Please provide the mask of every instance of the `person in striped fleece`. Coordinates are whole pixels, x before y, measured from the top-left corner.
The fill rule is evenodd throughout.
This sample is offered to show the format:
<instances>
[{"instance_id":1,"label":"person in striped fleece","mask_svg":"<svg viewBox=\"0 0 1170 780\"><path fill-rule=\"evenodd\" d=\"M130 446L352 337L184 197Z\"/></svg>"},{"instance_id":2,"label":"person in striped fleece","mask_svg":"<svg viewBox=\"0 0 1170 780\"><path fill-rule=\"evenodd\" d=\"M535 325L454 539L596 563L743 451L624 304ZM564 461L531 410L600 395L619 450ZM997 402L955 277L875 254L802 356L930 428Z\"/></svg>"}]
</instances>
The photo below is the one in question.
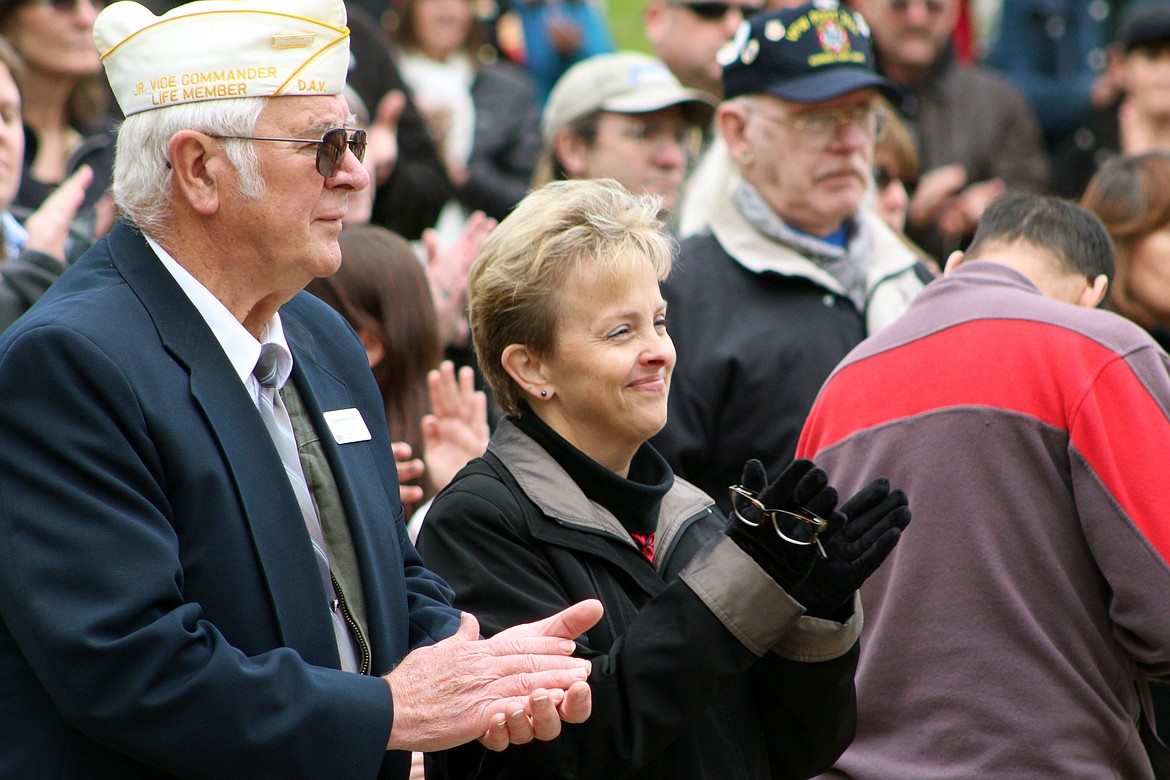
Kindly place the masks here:
<instances>
[{"instance_id":1,"label":"person in striped fleece","mask_svg":"<svg viewBox=\"0 0 1170 780\"><path fill-rule=\"evenodd\" d=\"M797 452L839 476L843 495L857 488L850 480L881 473L907 491L916 518L884 565L860 589L866 618L858 674L857 737L826 778L1151 778L1157 749L1141 714L1148 709L1147 678L1170 673L1170 483L1163 472L1170 457L1170 360L1145 331L1113 313L1095 309L1113 272L1112 243L1097 217L1063 200L1009 194L989 207L966 254L951 256L944 277L930 284L898 320L854 349L826 380L803 430Z\"/></svg>"}]
</instances>

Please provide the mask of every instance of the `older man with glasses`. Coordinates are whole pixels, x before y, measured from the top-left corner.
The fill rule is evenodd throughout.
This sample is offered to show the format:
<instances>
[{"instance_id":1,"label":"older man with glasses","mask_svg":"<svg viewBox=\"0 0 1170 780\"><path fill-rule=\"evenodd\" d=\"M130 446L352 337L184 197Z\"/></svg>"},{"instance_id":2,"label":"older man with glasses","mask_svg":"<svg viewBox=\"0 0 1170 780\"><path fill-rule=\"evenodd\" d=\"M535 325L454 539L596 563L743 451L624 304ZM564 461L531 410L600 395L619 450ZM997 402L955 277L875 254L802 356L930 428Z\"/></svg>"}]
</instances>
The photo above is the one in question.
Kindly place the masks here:
<instances>
[{"instance_id":1,"label":"older man with glasses","mask_svg":"<svg viewBox=\"0 0 1170 780\"><path fill-rule=\"evenodd\" d=\"M762 14L743 24L724 56L723 81L725 96L714 120L732 159L733 171L713 198L706 231L687 238L681 245L678 269L665 284L670 330L678 351L667 426L653 441L678 474L720 499L738 476L735 464L758 457L772 473L792 458L801 427L822 382L852 347L899 315L930 276L907 245L877 216L861 207L871 185L874 142L884 130L886 117L876 100L892 87L873 71L866 22L851 10L821 3Z\"/></svg>"},{"instance_id":2,"label":"older man with glasses","mask_svg":"<svg viewBox=\"0 0 1170 780\"><path fill-rule=\"evenodd\" d=\"M94 22L94 38L125 119L119 130L113 188L125 219L84 255L0 340L0 724L0 777L408 777L410 751L441 749L479 738L491 748L559 735L562 718L578 722L590 714L589 661L572 657L573 638L600 618L601 605L586 601L546 621L480 641L476 619L451 607L451 588L424 566L407 537L381 397L359 338L326 306L300 289L340 264L338 239L350 194L366 188L365 139L341 94L350 60L346 10L341 0L203 0L157 17L135 2L113 3Z\"/></svg>"}]
</instances>

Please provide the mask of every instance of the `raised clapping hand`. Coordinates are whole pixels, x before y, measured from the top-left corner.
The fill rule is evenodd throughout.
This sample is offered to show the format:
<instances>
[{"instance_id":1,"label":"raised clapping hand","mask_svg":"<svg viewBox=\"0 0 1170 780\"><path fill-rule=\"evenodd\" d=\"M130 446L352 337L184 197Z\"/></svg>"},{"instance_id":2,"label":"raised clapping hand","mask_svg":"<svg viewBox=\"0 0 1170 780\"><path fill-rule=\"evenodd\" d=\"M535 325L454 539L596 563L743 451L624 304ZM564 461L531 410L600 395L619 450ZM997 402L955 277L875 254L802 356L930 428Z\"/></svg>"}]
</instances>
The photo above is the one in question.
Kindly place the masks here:
<instances>
[{"instance_id":1,"label":"raised clapping hand","mask_svg":"<svg viewBox=\"0 0 1170 780\"><path fill-rule=\"evenodd\" d=\"M842 610L849 613L853 594L890 554L911 518L907 497L900 489L891 491L888 480L880 476L862 488L841 506L839 511L847 517L844 527L826 543L828 558L816 562L807 577L790 591L790 595L803 605L810 616L826 618L848 617Z\"/></svg>"},{"instance_id":2,"label":"raised clapping hand","mask_svg":"<svg viewBox=\"0 0 1170 780\"><path fill-rule=\"evenodd\" d=\"M423 460L414 457L412 447L406 442L393 442L392 447L400 490L400 501L405 504L416 503L422 500L424 496L423 487L407 484L408 481L415 479L422 475L426 469Z\"/></svg>"},{"instance_id":3,"label":"raised clapping hand","mask_svg":"<svg viewBox=\"0 0 1170 780\"><path fill-rule=\"evenodd\" d=\"M26 248L44 253L65 262L65 255L71 222L84 202L86 191L94 176L91 167L83 165L61 183L27 219L24 225L29 235Z\"/></svg>"},{"instance_id":4,"label":"raised clapping hand","mask_svg":"<svg viewBox=\"0 0 1170 780\"><path fill-rule=\"evenodd\" d=\"M466 306L468 273L484 241L497 224L495 220L488 217L477 210L469 216L463 231L459 237L446 246L442 246L437 232L433 229L424 230L422 238L426 253L426 270L435 306L442 344L460 344L466 341L467 327L464 312Z\"/></svg>"},{"instance_id":5,"label":"raised clapping hand","mask_svg":"<svg viewBox=\"0 0 1170 780\"><path fill-rule=\"evenodd\" d=\"M486 407L486 395L474 387L474 371L466 365L460 369L457 376L452 361L443 361L438 369L428 372L427 382L432 412L422 418L426 469L436 490L441 490L468 461L483 454L490 436Z\"/></svg>"},{"instance_id":6,"label":"raised clapping hand","mask_svg":"<svg viewBox=\"0 0 1170 780\"><path fill-rule=\"evenodd\" d=\"M594 626L604 611L599 601L587 599L548 618L505 630L490 639L479 639L478 620L464 612L458 633L433 645L414 650L385 678L391 690L394 703L394 720L387 749L426 751L443 750L477 739L487 748L497 750L536 739L549 740L559 735L562 721L576 723L587 719L591 710L591 694L586 680L591 670L590 661L573 657L574 638Z\"/></svg>"},{"instance_id":7,"label":"raised clapping hand","mask_svg":"<svg viewBox=\"0 0 1170 780\"><path fill-rule=\"evenodd\" d=\"M837 491L828 484L828 474L808 460L802 459L794 461L769 485L764 467L760 461L753 459L745 463L740 485L756 495L765 508L786 510L802 513L806 509L828 521L828 525L818 536L822 543L828 540L844 522L844 517L833 511L837 501ZM798 545L786 540L777 533L773 523L765 518L755 527L745 524L733 510L728 519L726 534L746 552L782 587L789 590L804 578L818 558L819 548L817 544Z\"/></svg>"}]
</instances>

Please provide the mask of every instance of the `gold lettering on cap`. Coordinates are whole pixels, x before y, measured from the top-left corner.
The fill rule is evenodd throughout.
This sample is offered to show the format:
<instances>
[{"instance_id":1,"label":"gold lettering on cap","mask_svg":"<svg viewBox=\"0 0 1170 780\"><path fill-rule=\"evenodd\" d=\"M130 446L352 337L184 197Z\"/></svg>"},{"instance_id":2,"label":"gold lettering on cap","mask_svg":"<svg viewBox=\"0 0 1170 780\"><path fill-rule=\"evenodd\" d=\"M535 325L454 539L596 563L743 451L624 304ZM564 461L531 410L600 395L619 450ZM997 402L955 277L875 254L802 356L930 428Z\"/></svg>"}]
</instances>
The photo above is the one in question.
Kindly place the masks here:
<instances>
[{"instance_id":1,"label":"gold lettering on cap","mask_svg":"<svg viewBox=\"0 0 1170 780\"><path fill-rule=\"evenodd\" d=\"M811 24L807 16L801 16L789 25L785 36L788 41L793 42L799 40L802 35L811 28Z\"/></svg>"},{"instance_id":2,"label":"gold lettering on cap","mask_svg":"<svg viewBox=\"0 0 1170 780\"><path fill-rule=\"evenodd\" d=\"M277 49L302 48L312 45L315 41L316 33L302 33L300 34L280 34L272 36L272 47Z\"/></svg>"}]
</instances>

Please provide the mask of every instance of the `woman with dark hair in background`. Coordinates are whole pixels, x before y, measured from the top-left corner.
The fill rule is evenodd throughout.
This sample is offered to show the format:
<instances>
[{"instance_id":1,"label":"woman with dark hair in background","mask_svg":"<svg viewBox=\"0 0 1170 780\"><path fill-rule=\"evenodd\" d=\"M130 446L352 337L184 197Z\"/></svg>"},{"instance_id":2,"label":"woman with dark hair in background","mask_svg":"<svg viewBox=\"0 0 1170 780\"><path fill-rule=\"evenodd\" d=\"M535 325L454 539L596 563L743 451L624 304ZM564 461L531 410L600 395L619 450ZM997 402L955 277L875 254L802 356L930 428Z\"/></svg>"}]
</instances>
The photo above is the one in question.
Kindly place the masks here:
<instances>
[{"instance_id":1,"label":"woman with dark hair in background","mask_svg":"<svg viewBox=\"0 0 1170 780\"><path fill-rule=\"evenodd\" d=\"M357 332L366 350L371 368L382 393L391 440L408 444L415 457L421 457L424 451L420 420L429 411L427 383L427 373L438 366L441 354L438 325L426 274L408 242L400 236L380 226L364 225L346 228L339 238L343 260L338 271L332 276L313 280L306 289L336 309ZM414 482L422 491L412 494L416 502L431 493L427 476L423 475Z\"/></svg>"},{"instance_id":2,"label":"woman with dark hair in background","mask_svg":"<svg viewBox=\"0 0 1170 780\"><path fill-rule=\"evenodd\" d=\"M403 501L409 512L442 488L467 461L481 453L487 439L486 400L482 392L474 391L472 370L466 367L457 374L451 362L441 362L441 330L427 274L408 242L399 235L378 225L347 226L339 238L343 259L339 270L330 277L315 279L306 289L340 313L359 335L383 398L390 436L394 444Z\"/></svg>"}]
</instances>

